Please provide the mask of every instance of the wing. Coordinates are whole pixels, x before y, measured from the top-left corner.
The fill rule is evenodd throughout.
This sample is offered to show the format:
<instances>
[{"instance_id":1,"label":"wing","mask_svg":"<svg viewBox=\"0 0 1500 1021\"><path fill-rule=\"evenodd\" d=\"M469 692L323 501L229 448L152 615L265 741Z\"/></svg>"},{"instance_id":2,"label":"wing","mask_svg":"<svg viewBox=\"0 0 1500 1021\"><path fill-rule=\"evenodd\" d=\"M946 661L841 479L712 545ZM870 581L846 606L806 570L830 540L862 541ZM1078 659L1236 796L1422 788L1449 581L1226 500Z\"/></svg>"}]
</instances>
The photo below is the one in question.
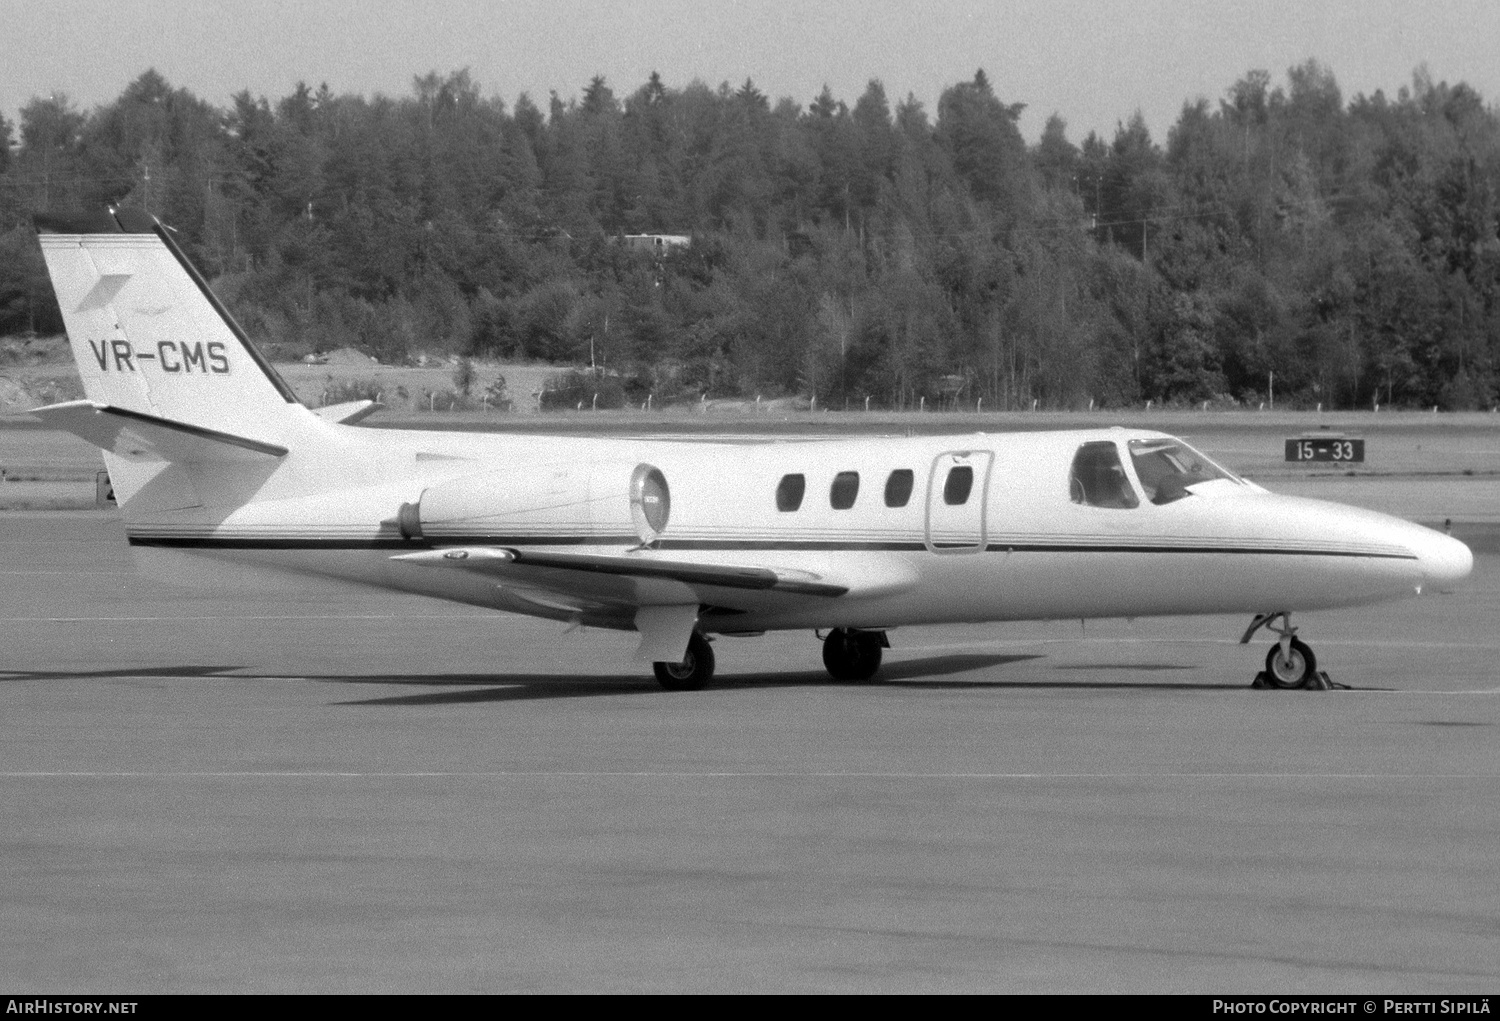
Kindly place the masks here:
<instances>
[{"instance_id":1,"label":"wing","mask_svg":"<svg viewBox=\"0 0 1500 1021\"><path fill-rule=\"evenodd\" d=\"M512 598L550 608L569 605L577 607L573 619L634 628L643 635L638 657L669 661L680 660L702 605L729 612L762 609L785 600L829 600L888 595L916 585L916 570L903 558L871 553L853 561L840 573L779 565L751 565L724 560L722 554L705 553L694 557L646 549L619 553L542 550L508 547L459 547L396 555L391 559L416 566L467 571L491 576Z\"/></svg>"},{"instance_id":2,"label":"wing","mask_svg":"<svg viewBox=\"0 0 1500 1021\"><path fill-rule=\"evenodd\" d=\"M644 556L637 554L590 554L489 547L468 547L399 555L391 559L428 566L453 567L504 576L512 565L547 568L570 572L679 581L691 586L774 591L837 598L848 593L849 586L825 580L822 575L809 571L726 565Z\"/></svg>"}]
</instances>

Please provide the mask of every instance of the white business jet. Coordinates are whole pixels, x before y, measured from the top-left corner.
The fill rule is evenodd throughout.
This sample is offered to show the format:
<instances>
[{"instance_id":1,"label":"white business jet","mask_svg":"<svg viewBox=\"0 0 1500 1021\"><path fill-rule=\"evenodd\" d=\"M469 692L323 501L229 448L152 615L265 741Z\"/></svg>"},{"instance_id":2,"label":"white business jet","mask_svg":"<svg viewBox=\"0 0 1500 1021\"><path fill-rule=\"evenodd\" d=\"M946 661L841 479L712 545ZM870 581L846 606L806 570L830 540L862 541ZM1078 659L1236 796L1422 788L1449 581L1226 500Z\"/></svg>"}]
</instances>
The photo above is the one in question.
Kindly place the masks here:
<instances>
[{"instance_id":1,"label":"white business jet","mask_svg":"<svg viewBox=\"0 0 1500 1021\"><path fill-rule=\"evenodd\" d=\"M37 216L38 234L88 399L38 409L37 417L101 447L132 547L141 556L197 556L390 588L501 610L639 634L638 654L667 689L701 689L715 670L708 636L800 629L824 632L822 659L834 678L863 681L876 675L891 627L921 624L1244 612L1279 636L1266 657L1265 680L1275 687L1319 686L1315 657L1290 623L1293 612L1380 602L1462 580L1473 566L1467 546L1425 527L1367 510L1269 493L1167 434L1122 428L914 438L708 442L653 438L576 438L354 428L374 407L366 401L310 410L265 361L160 223L138 212L113 210L93 216Z\"/></svg>"}]
</instances>

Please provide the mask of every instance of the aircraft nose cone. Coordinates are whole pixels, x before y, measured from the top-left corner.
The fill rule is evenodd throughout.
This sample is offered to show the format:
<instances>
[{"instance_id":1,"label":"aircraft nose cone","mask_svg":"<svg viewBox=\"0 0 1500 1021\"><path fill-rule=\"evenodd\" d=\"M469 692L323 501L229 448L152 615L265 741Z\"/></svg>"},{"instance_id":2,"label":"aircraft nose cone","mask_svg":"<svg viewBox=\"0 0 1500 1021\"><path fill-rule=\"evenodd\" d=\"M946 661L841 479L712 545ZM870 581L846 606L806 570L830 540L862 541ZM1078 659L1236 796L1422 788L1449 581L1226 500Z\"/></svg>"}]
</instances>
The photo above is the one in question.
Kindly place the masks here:
<instances>
[{"instance_id":1,"label":"aircraft nose cone","mask_svg":"<svg viewBox=\"0 0 1500 1021\"><path fill-rule=\"evenodd\" d=\"M1424 533L1408 544L1417 556L1427 585L1434 586L1455 583L1465 578L1472 572L1473 556L1468 546L1459 540L1432 530L1424 529Z\"/></svg>"}]
</instances>

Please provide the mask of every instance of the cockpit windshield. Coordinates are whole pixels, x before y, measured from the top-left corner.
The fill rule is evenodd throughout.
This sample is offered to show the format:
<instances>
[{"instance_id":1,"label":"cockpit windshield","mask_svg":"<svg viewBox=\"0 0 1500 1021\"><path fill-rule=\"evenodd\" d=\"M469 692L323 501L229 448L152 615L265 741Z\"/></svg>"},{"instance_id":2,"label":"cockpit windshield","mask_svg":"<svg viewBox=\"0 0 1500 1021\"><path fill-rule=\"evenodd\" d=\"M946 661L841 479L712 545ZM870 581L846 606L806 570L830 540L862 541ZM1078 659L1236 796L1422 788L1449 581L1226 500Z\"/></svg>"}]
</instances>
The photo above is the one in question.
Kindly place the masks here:
<instances>
[{"instance_id":1,"label":"cockpit windshield","mask_svg":"<svg viewBox=\"0 0 1500 1021\"><path fill-rule=\"evenodd\" d=\"M1238 478L1180 440L1169 438L1129 439L1128 447L1137 475L1148 499L1155 504L1166 504L1190 495L1190 486L1214 480L1224 480L1239 483Z\"/></svg>"}]
</instances>

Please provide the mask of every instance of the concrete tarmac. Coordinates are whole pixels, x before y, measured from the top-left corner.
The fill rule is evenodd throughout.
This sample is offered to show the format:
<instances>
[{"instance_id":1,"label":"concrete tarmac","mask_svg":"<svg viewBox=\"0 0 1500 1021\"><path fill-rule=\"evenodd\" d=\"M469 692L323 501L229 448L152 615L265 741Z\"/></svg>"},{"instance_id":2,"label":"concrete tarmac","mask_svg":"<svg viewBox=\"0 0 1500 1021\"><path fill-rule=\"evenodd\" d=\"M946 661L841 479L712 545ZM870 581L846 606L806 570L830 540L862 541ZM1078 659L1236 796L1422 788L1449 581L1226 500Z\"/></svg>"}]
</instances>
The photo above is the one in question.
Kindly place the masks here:
<instances>
[{"instance_id":1,"label":"concrete tarmac","mask_svg":"<svg viewBox=\"0 0 1500 1021\"><path fill-rule=\"evenodd\" d=\"M289 589L275 596L175 590L134 577L120 526L110 513L0 514L0 984L7 992L894 991L1494 993L1500 984L1500 557L1484 553L1461 588L1387 606L1299 617L1304 637L1347 692L1251 691L1269 642L1236 645L1247 620L1221 617L901 629L877 684L838 685L825 678L811 634L718 640L719 677L710 691L665 694L630 657L632 638L378 592Z\"/></svg>"}]
</instances>

